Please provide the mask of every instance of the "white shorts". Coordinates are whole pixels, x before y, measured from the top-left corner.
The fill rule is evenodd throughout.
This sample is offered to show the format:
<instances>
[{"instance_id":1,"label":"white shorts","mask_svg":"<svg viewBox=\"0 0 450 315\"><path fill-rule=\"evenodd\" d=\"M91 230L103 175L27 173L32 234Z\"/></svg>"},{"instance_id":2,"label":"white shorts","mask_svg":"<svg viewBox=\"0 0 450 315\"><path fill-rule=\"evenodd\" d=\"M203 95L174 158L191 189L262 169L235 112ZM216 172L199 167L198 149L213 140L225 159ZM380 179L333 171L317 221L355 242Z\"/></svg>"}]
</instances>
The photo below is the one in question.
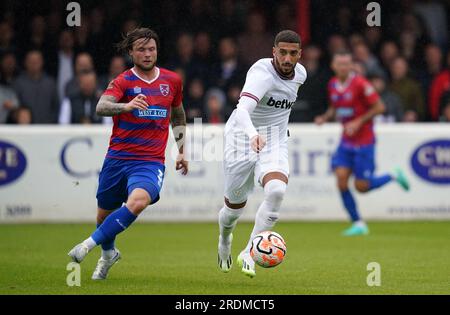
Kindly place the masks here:
<instances>
[{"instance_id":1,"label":"white shorts","mask_svg":"<svg viewBox=\"0 0 450 315\"><path fill-rule=\"evenodd\" d=\"M289 178L289 169L287 141L272 146L268 143L259 154L253 151L250 147L248 137L244 140L236 140L235 135L231 132L225 135L224 160L223 164L225 181L224 196L233 204L243 203L254 188L255 180L262 185L262 180L265 175L272 172L278 172L282 173ZM244 139L242 136L238 139Z\"/></svg>"}]
</instances>

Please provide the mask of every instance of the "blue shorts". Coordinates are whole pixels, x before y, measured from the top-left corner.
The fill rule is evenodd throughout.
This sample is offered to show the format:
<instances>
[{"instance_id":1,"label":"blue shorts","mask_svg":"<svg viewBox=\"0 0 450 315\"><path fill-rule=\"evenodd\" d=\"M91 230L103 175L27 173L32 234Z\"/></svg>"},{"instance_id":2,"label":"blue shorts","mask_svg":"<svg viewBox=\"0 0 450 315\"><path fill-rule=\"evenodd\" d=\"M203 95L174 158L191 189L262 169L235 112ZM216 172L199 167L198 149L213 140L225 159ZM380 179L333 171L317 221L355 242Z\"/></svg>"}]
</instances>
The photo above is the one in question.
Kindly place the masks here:
<instances>
[{"instance_id":1,"label":"blue shorts","mask_svg":"<svg viewBox=\"0 0 450 315\"><path fill-rule=\"evenodd\" d=\"M341 143L332 157L332 161L331 162L333 170L340 167L350 168L354 174L357 179L368 179L372 177L375 170L375 144L373 144L362 146L351 146Z\"/></svg>"},{"instance_id":2,"label":"blue shorts","mask_svg":"<svg viewBox=\"0 0 450 315\"><path fill-rule=\"evenodd\" d=\"M151 198L151 204L156 203L159 199L159 194L162 187L164 176L165 166L159 162L155 162L132 160L126 160L106 158L99 176L99 186L97 192L98 207L107 210L114 210L122 206L122 203L126 202L130 193L136 188L141 188L147 191Z\"/></svg>"}]
</instances>

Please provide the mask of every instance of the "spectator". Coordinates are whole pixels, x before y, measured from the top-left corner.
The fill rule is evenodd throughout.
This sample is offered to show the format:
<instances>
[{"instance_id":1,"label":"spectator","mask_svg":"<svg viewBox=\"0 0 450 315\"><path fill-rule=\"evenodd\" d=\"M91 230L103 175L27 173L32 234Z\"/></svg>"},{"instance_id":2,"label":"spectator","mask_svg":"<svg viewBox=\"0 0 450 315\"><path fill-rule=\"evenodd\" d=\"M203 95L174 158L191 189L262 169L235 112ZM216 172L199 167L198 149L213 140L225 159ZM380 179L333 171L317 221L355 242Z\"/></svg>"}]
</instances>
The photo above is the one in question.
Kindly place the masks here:
<instances>
[{"instance_id":1,"label":"spectator","mask_svg":"<svg viewBox=\"0 0 450 315\"><path fill-rule=\"evenodd\" d=\"M25 106L19 106L10 112L7 119L7 124L26 125L32 124L33 122L32 114L31 109Z\"/></svg>"},{"instance_id":2,"label":"spectator","mask_svg":"<svg viewBox=\"0 0 450 315\"><path fill-rule=\"evenodd\" d=\"M450 93L447 93L447 94L442 105L440 113L439 121L444 122L450 122Z\"/></svg>"},{"instance_id":3,"label":"spectator","mask_svg":"<svg viewBox=\"0 0 450 315\"><path fill-rule=\"evenodd\" d=\"M215 59L215 55L211 50L211 39L209 33L202 31L195 36L194 47L194 62L195 68L194 75L202 78L205 82L208 78L209 71L210 65L214 63Z\"/></svg>"},{"instance_id":4,"label":"spectator","mask_svg":"<svg viewBox=\"0 0 450 315\"><path fill-rule=\"evenodd\" d=\"M0 23L0 56L9 51L15 51L15 47L13 43L14 33L14 31L11 25L11 24L6 21L4 21Z\"/></svg>"},{"instance_id":5,"label":"spectator","mask_svg":"<svg viewBox=\"0 0 450 315\"><path fill-rule=\"evenodd\" d=\"M399 122L403 121L403 106L399 97L396 93L387 88L386 80L383 76L379 75L374 75L369 78L373 86L378 93L382 99L385 105L386 109L384 113L380 115L375 118L377 122Z\"/></svg>"},{"instance_id":6,"label":"spectator","mask_svg":"<svg viewBox=\"0 0 450 315\"><path fill-rule=\"evenodd\" d=\"M399 38L402 56L406 58L407 61L414 65L420 63L423 55L423 50L425 43L429 42L429 38L422 22L417 16L411 13L404 13L401 19L402 24L400 29Z\"/></svg>"},{"instance_id":7,"label":"spectator","mask_svg":"<svg viewBox=\"0 0 450 315\"><path fill-rule=\"evenodd\" d=\"M314 45L309 45L303 49L301 62L307 71L308 77L304 84L299 88L297 100L291 111L290 120L293 122L301 122L312 121L314 117L326 111L327 107L327 83L331 75L325 68L320 66L320 61L322 57L322 52L318 46Z\"/></svg>"},{"instance_id":8,"label":"spectator","mask_svg":"<svg viewBox=\"0 0 450 315\"><path fill-rule=\"evenodd\" d=\"M96 68L99 73L106 73L108 69L113 52L111 48L111 44L113 36L105 29L105 13L102 7L96 7L90 12L89 17L90 32L87 44L88 50L91 54L96 63Z\"/></svg>"},{"instance_id":9,"label":"spectator","mask_svg":"<svg viewBox=\"0 0 450 315\"><path fill-rule=\"evenodd\" d=\"M19 76L13 84L13 87L18 96L20 104L26 104L30 109L32 113L34 123L43 124L48 124L55 123L57 120L58 105L57 96L57 91L55 81L43 71L44 63L42 53L36 50L32 50L26 54L25 63L25 72Z\"/></svg>"},{"instance_id":10,"label":"spectator","mask_svg":"<svg viewBox=\"0 0 450 315\"><path fill-rule=\"evenodd\" d=\"M212 124L223 123L229 117L230 113L226 111L226 97L223 91L217 88L212 88L206 93L205 100L205 107L203 111L204 115L204 121Z\"/></svg>"},{"instance_id":11,"label":"spectator","mask_svg":"<svg viewBox=\"0 0 450 315\"><path fill-rule=\"evenodd\" d=\"M408 64L404 57L397 57L392 63L390 69L392 81L389 88L394 92L399 95L403 105L404 117L404 121L410 122L417 121L423 121L425 117L425 106L422 91L419 83L408 75Z\"/></svg>"},{"instance_id":12,"label":"spectator","mask_svg":"<svg viewBox=\"0 0 450 315\"><path fill-rule=\"evenodd\" d=\"M354 32L356 33L352 33L348 38L348 42L353 53L354 51L356 46L362 44L366 44L365 39L362 35L363 34L358 33Z\"/></svg>"},{"instance_id":13,"label":"spectator","mask_svg":"<svg viewBox=\"0 0 450 315\"><path fill-rule=\"evenodd\" d=\"M414 65L416 61L420 61L418 59L420 55L418 51L417 43L417 39L414 34L414 33L407 31L405 31L400 34L400 41L401 53L404 58L410 63Z\"/></svg>"},{"instance_id":14,"label":"spectator","mask_svg":"<svg viewBox=\"0 0 450 315\"><path fill-rule=\"evenodd\" d=\"M227 91L231 83L243 84L245 77L247 68L239 61L238 56L238 51L236 43L234 39L230 37L227 37L220 40L219 45L219 62L215 64L212 68L209 81L215 86Z\"/></svg>"},{"instance_id":15,"label":"spectator","mask_svg":"<svg viewBox=\"0 0 450 315\"><path fill-rule=\"evenodd\" d=\"M447 67L437 75L431 84L429 92L429 110L432 121L437 121L439 117L439 111L440 103L444 94L450 91L450 50L447 54Z\"/></svg>"},{"instance_id":16,"label":"spectator","mask_svg":"<svg viewBox=\"0 0 450 315\"><path fill-rule=\"evenodd\" d=\"M7 86L0 84L0 124L2 124L6 122L8 116L11 111L18 107L18 99L16 94L14 90L11 88Z\"/></svg>"},{"instance_id":17,"label":"spectator","mask_svg":"<svg viewBox=\"0 0 450 315\"><path fill-rule=\"evenodd\" d=\"M220 15L220 19L218 19L218 27L217 32L219 37L226 37L230 36L235 37L243 28L243 15L240 11L237 4L235 0L220 0L220 10L219 8Z\"/></svg>"},{"instance_id":18,"label":"spectator","mask_svg":"<svg viewBox=\"0 0 450 315\"><path fill-rule=\"evenodd\" d=\"M243 85L235 83L231 83L228 89L227 94L227 101L226 108L227 106L227 111L232 112L235 108L238 103Z\"/></svg>"},{"instance_id":19,"label":"spectator","mask_svg":"<svg viewBox=\"0 0 450 315\"><path fill-rule=\"evenodd\" d=\"M336 32L345 36L348 36L353 31L353 27L352 26L354 22L353 19L353 15L351 9L347 6L343 5L345 6L341 6L335 7L335 11L336 10L332 16L330 16L330 22L332 23L333 27L333 28Z\"/></svg>"},{"instance_id":20,"label":"spectator","mask_svg":"<svg viewBox=\"0 0 450 315\"><path fill-rule=\"evenodd\" d=\"M389 68L391 64L394 59L400 56L399 48L396 42L390 40L382 43L380 51L380 56L382 65L385 69L389 69Z\"/></svg>"},{"instance_id":21,"label":"spectator","mask_svg":"<svg viewBox=\"0 0 450 315\"><path fill-rule=\"evenodd\" d=\"M87 72L94 71L94 65L92 57L89 53L84 52L77 55L75 59L75 76L66 84L65 89L65 96L68 97L79 93L79 77L81 73Z\"/></svg>"},{"instance_id":22,"label":"spectator","mask_svg":"<svg viewBox=\"0 0 450 315\"><path fill-rule=\"evenodd\" d=\"M379 46L382 39L382 31L381 27L373 26L369 27L366 27L364 31L364 37L368 46L372 52L378 51Z\"/></svg>"},{"instance_id":23,"label":"spectator","mask_svg":"<svg viewBox=\"0 0 450 315\"><path fill-rule=\"evenodd\" d=\"M110 82L119 75L126 70L126 67L125 60L122 56L118 55L117 55L112 58L110 62L108 74L102 76L99 80L99 87L103 90L105 90Z\"/></svg>"},{"instance_id":24,"label":"spectator","mask_svg":"<svg viewBox=\"0 0 450 315\"><path fill-rule=\"evenodd\" d=\"M380 75L384 75L384 71L382 67L380 66L378 61L376 57L371 53L368 46L364 43L361 42L356 44L353 48L353 53L355 61L360 62L363 64L369 76L375 74Z\"/></svg>"},{"instance_id":25,"label":"spectator","mask_svg":"<svg viewBox=\"0 0 450 315\"><path fill-rule=\"evenodd\" d=\"M428 33L434 43L443 48L444 48L448 45L447 41L448 37L448 26L447 21L446 10L442 3L437 2L439 1L427 0L429 1L422 1L414 3L414 12L422 18L425 23Z\"/></svg>"},{"instance_id":26,"label":"spectator","mask_svg":"<svg viewBox=\"0 0 450 315\"><path fill-rule=\"evenodd\" d=\"M84 52L89 51L89 38L90 26L89 19L86 15L82 15L81 18L81 24L75 28L74 32L75 44L77 53L78 52Z\"/></svg>"},{"instance_id":27,"label":"spectator","mask_svg":"<svg viewBox=\"0 0 450 315\"><path fill-rule=\"evenodd\" d=\"M327 52L328 54L326 59L325 62L327 66L330 64L331 58L334 54L340 51L344 51L348 50L348 47L346 39L341 35L337 34L333 34L328 38L327 43Z\"/></svg>"},{"instance_id":28,"label":"spectator","mask_svg":"<svg viewBox=\"0 0 450 315\"><path fill-rule=\"evenodd\" d=\"M48 37L51 42L57 43L59 40L61 29L63 29L63 21L66 22L65 20L66 14L63 14L64 10L63 3L59 2L62 3L56 6L52 6L52 10L46 17L47 29Z\"/></svg>"},{"instance_id":29,"label":"spectator","mask_svg":"<svg viewBox=\"0 0 450 315\"><path fill-rule=\"evenodd\" d=\"M46 22L44 16L40 15L36 15L31 19L29 36L28 40L22 41L22 51L37 50L41 52L44 59L44 63L46 67L50 65L52 61L54 55L55 47L54 43L50 42L47 33L47 27Z\"/></svg>"},{"instance_id":30,"label":"spectator","mask_svg":"<svg viewBox=\"0 0 450 315\"><path fill-rule=\"evenodd\" d=\"M367 76L367 70L364 63L363 63L359 61L353 61L352 67L353 69L353 71L362 76L365 77ZM378 75L380 75L379 73Z\"/></svg>"},{"instance_id":31,"label":"spectator","mask_svg":"<svg viewBox=\"0 0 450 315\"><path fill-rule=\"evenodd\" d=\"M195 58L200 61L204 63L209 64L213 62L214 60L214 54L211 49L212 44L211 43L211 38L209 33L204 31L200 31L202 32L197 33L195 37L194 52Z\"/></svg>"},{"instance_id":32,"label":"spectator","mask_svg":"<svg viewBox=\"0 0 450 315\"><path fill-rule=\"evenodd\" d=\"M296 30L297 28L297 23L295 15L295 10L292 10L292 8L289 4L285 2L285 3L281 2L279 6L277 7L275 15L276 30L277 32L283 30L287 29Z\"/></svg>"},{"instance_id":33,"label":"spectator","mask_svg":"<svg viewBox=\"0 0 450 315\"><path fill-rule=\"evenodd\" d=\"M193 78L188 84L188 94L185 98L185 101L188 106L186 106L186 117L188 122L193 122L195 118L199 118L202 117L203 106L204 98L204 92L205 88L203 82L198 78Z\"/></svg>"},{"instance_id":34,"label":"spectator","mask_svg":"<svg viewBox=\"0 0 450 315\"><path fill-rule=\"evenodd\" d=\"M442 71L442 64L443 58L442 53L438 45L432 44L428 44L425 48L425 66L421 65L417 72L417 76L418 80L421 84L423 90L423 94L427 96L432 80Z\"/></svg>"},{"instance_id":35,"label":"spectator","mask_svg":"<svg viewBox=\"0 0 450 315\"><path fill-rule=\"evenodd\" d=\"M169 63L169 68L174 69L179 68L183 70L185 74L188 83L193 77L199 77L203 80L205 79L204 74L204 68L195 61L194 54L194 40L192 35L188 33L183 33L178 36L176 47L176 54Z\"/></svg>"},{"instance_id":36,"label":"spectator","mask_svg":"<svg viewBox=\"0 0 450 315\"><path fill-rule=\"evenodd\" d=\"M59 40L58 63L57 70L57 83L59 100L61 101L66 97L65 92L65 88L68 82L73 78L74 74L73 64L74 54L74 39L72 31L68 30L65 30L61 32Z\"/></svg>"},{"instance_id":37,"label":"spectator","mask_svg":"<svg viewBox=\"0 0 450 315\"><path fill-rule=\"evenodd\" d=\"M61 105L61 108L59 116L59 124L80 124L103 123L101 122L109 123L110 117L105 117L105 121L103 118L96 115L96 105L101 95L101 91L97 87L97 80L95 72L91 71L81 73L79 77L79 86L80 88L79 93L72 95L66 98Z\"/></svg>"},{"instance_id":38,"label":"spectator","mask_svg":"<svg viewBox=\"0 0 450 315\"><path fill-rule=\"evenodd\" d=\"M266 30L266 19L262 13L258 11L252 11L247 18L247 24L245 32L238 37L238 45L240 49L240 58L245 65L249 66L260 59L271 55L273 44L273 38Z\"/></svg>"},{"instance_id":39,"label":"spectator","mask_svg":"<svg viewBox=\"0 0 450 315\"><path fill-rule=\"evenodd\" d=\"M13 82L16 78L18 75L18 70L16 56L11 52L7 52L1 57L0 66L0 84L6 85L7 86L11 86Z\"/></svg>"}]
</instances>

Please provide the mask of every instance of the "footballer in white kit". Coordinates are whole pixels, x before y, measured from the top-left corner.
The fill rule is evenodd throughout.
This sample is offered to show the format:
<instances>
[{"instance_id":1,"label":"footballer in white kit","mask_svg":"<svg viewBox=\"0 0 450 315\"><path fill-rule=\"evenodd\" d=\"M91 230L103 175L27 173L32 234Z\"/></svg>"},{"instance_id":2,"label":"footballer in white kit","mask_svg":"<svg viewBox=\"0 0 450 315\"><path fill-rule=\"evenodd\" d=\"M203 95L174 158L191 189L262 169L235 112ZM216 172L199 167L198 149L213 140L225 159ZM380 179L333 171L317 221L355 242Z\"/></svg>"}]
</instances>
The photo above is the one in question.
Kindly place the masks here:
<instances>
[{"instance_id":1,"label":"footballer in white kit","mask_svg":"<svg viewBox=\"0 0 450 315\"><path fill-rule=\"evenodd\" d=\"M291 108L296 100L299 87L305 82L307 74L305 68L298 63L301 53L301 40L298 34L288 29L277 34L273 49L273 58L260 59L249 69L239 102L226 124L225 129L224 170L225 180L224 205L219 214L219 224L220 230L218 250L218 260L219 268L224 272L228 272L232 268L231 246L233 229L242 213L249 194L253 190L255 179L264 189L264 199L257 212L255 220L255 225L246 248L238 255L238 262L244 274L251 277L255 276L255 266L250 254L251 241L255 235L263 231L270 230L275 224L279 216L279 211L286 189L289 175L288 152L288 124Z\"/></svg>"}]
</instances>

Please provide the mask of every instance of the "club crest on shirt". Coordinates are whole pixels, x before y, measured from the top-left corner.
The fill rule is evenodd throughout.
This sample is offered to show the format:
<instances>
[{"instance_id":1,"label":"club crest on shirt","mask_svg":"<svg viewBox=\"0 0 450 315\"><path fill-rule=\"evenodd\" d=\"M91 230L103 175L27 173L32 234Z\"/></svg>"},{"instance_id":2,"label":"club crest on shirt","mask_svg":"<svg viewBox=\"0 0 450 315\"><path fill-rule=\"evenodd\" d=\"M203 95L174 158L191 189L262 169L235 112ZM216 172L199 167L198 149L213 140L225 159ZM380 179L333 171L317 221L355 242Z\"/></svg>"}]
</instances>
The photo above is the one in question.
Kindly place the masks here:
<instances>
[{"instance_id":1,"label":"club crest on shirt","mask_svg":"<svg viewBox=\"0 0 450 315\"><path fill-rule=\"evenodd\" d=\"M163 96L165 96L169 95L169 93L170 89L168 84L160 84L160 91Z\"/></svg>"},{"instance_id":2,"label":"club crest on shirt","mask_svg":"<svg viewBox=\"0 0 450 315\"><path fill-rule=\"evenodd\" d=\"M141 87L136 86L133 90L135 94L140 94L142 91Z\"/></svg>"}]
</instances>

